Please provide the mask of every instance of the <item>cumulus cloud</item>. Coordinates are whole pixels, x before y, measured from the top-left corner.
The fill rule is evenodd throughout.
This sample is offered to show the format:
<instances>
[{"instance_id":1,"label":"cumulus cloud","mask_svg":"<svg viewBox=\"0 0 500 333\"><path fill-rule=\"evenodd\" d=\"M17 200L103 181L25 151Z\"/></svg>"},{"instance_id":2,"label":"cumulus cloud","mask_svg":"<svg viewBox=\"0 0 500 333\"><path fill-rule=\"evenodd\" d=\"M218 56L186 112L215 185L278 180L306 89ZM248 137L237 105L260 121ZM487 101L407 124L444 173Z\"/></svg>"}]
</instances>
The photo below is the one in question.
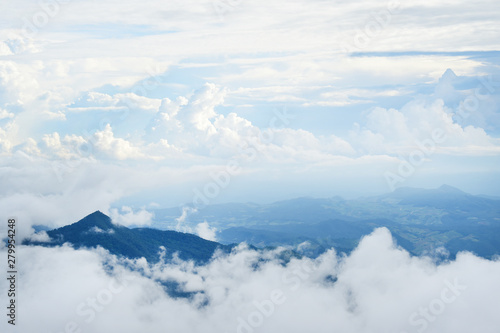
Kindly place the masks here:
<instances>
[{"instance_id":1,"label":"cumulus cloud","mask_svg":"<svg viewBox=\"0 0 500 333\"><path fill-rule=\"evenodd\" d=\"M120 210L114 208L109 210L110 216L113 222L121 225L128 226L134 225L137 226L147 225L151 224L154 214L144 209L134 212L132 208L127 206L122 206Z\"/></svg>"},{"instance_id":2,"label":"cumulus cloud","mask_svg":"<svg viewBox=\"0 0 500 333\"><path fill-rule=\"evenodd\" d=\"M20 64L12 61L0 61L0 103L15 103L19 102L24 103L31 101L39 92L39 83L31 74L37 70L24 64Z\"/></svg>"},{"instance_id":3,"label":"cumulus cloud","mask_svg":"<svg viewBox=\"0 0 500 333\"><path fill-rule=\"evenodd\" d=\"M167 140L170 145L183 152L206 156L222 158L240 158L243 152L250 149L258 151L257 157L262 160L280 162L293 160L299 162L318 161L332 155L352 155L355 151L351 145L342 138L332 135L318 137L311 132L301 129L294 129L286 127L292 117L286 110L279 114L280 110L270 116L268 128L256 126L250 121L234 112L229 112L226 116L217 112L215 108L222 104L228 91L216 85L207 83L188 98L179 98L174 102L169 99L164 99L158 112L148 127L146 137Z\"/></svg>"},{"instance_id":4,"label":"cumulus cloud","mask_svg":"<svg viewBox=\"0 0 500 333\"><path fill-rule=\"evenodd\" d=\"M210 227L209 223L205 221L204 222L197 224L195 230L197 235L202 238L208 240L212 241L216 241L216 236L217 228L213 227Z\"/></svg>"},{"instance_id":5,"label":"cumulus cloud","mask_svg":"<svg viewBox=\"0 0 500 333\"><path fill-rule=\"evenodd\" d=\"M214 84L205 84L203 88L196 91L193 97L187 105L182 110L178 115L178 118L186 124L191 126L197 130L211 134L215 132L212 122L210 120L218 114L214 111L215 106L219 105L223 102L226 91L218 87Z\"/></svg>"},{"instance_id":6,"label":"cumulus cloud","mask_svg":"<svg viewBox=\"0 0 500 333\"><path fill-rule=\"evenodd\" d=\"M180 149L199 154L208 154L211 140L218 133L218 129L214 122L218 115L214 108L222 103L226 94L226 90L214 84L207 83L202 87L194 92L189 98L179 98L174 102L169 99L163 99L162 103L157 113L147 129L147 135L151 138L162 138L167 140L172 144Z\"/></svg>"},{"instance_id":7,"label":"cumulus cloud","mask_svg":"<svg viewBox=\"0 0 500 333\"><path fill-rule=\"evenodd\" d=\"M50 242L51 240L46 231L41 231L32 235L29 239L34 242Z\"/></svg>"},{"instance_id":8,"label":"cumulus cloud","mask_svg":"<svg viewBox=\"0 0 500 333\"><path fill-rule=\"evenodd\" d=\"M351 140L361 152L376 154L406 153L419 147L418 145L431 140L439 153L464 154L486 154L490 153L497 154L500 150L500 140L490 136L481 128L470 126L463 127L453 120L453 110L446 107L442 99L434 100L417 99L404 105L400 110L376 107L367 114L365 127L360 127L357 123L351 134Z\"/></svg>"},{"instance_id":9,"label":"cumulus cloud","mask_svg":"<svg viewBox=\"0 0 500 333\"><path fill-rule=\"evenodd\" d=\"M337 255L332 249L316 259L292 258L286 265L278 258L281 250L255 251L241 245L228 255L218 254L207 265L199 266L175 258L152 265L143 259L133 260L118 259L101 250L74 250L66 246L54 248L23 247L19 270L24 273L19 276L20 296L27 295L21 302L23 316L18 319L18 328L27 333L43 331L63 332L66 327L77 327L86 331L100 331L112 329L128 332L143 330L150 332L162 332L166 329L185 332L329 332L431 332L494 332L500 323L496 312L500 304L500 290L496 279L500 272L500 262L479 258L469 253L460 253L454 261L438 263L427 257L413 257L395 245L388 230L379 228L361 241L357 249L347 256ZM177 284L177 291L187 293L191 297L181 298L169 296L162 284ZM7 284L5 278L0 284L2 292L6 292ZM10 332L4 320L1 331Z\"/></svg>"},{"instance_id":10,"label":"cumulus cloud","mask_svg":"<svg viewBox=\"0 0 500 333\"><path fill-rule=\"evenodd\" d=\"M116 106L119 100L108 94L91 91L86 92L76 99L72 104L68 106L70 110L75 111L90 109L105 108L110 108Z\"/></svg>"},{"instance_id":11,"label":"cumulus cloud","mask_svg":"<svg viewBox=\"0 0 500 333\"><path fill-rule=\"evenodd\" d=\"M83 137L75 135L67 135L61 140L59 133L55 132L50 134L46 134L43 136L39 145L43 151L49 159L61 159L65 160L70 159L77 159L87 157L89 154L82 148L86 141Z\"/></svg>"},{"instance_id":12,"label":"cumulus cloud","mask_svg":"<svg viewBox=\"0 0 500 333\"><path fill-rule=\"evenodd\" d=\"M130 142L124 139L115 137L112 128L108 123L102 131L97 131L94 135L94 145L97 151L103 153L106 157L109 156L120 160L129 159L139 158L144 156L138 147L133 146Z\"/></svg>"},{"instance_id":13,"label":"cumulus cloud","mask_svg":"<svg viewBox=\"0 0 500 333\"><path fill-rule=\"evenodd\" d=\"M5 119L9 119L14 117L14 114L10 112L9 112L6 110L0 108L0 120Z\"/></svg>"},{"instance_id":14,"label":"cumulus cloud","mask_svg":"<svg viewBox=\"0 0 500 333\"><path fill-rule=\"evenodd\" d=\"M191 228L187 225L186 224L189 214L195 213L198 209L187 206L183 206L181 216L180 216L174 220L177 222L175 229L176 231L181 232L192 232Z\"/></svg>"},{"instance_id":15,"label":"cumulus cloud","mask_svg":"<svg viewBox=\"0 0 500 333\"><path fill-rule=\"evenodd\" d=\"M0 56L11 55L13 54L11 50L5 42L0 42Z\"/></svg>"}]
</instances>

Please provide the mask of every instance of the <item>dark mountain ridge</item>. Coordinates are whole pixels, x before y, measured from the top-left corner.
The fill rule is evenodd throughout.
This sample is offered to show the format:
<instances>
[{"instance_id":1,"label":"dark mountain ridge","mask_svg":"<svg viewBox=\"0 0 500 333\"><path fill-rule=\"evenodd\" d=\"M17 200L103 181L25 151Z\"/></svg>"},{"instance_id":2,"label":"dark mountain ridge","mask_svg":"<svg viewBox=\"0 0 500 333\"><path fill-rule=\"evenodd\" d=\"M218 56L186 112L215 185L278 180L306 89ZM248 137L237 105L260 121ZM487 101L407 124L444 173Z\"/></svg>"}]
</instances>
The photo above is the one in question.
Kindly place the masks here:
<instances>
[{"instance_id":1,"label":"dark mountain ridge","mask_svg":"<svg viewBox=\"0 0 500 333\"><path fill-rule=\"evenodd\" d=\"M208 261L216 250L230 251L231 247L203 239L195 235L173 231L164 231L156 229L146 228L130 229L126 227L114 224L111 219L100 211L96 211L77 222L57 229L46 231L52 241L44 242L24 241L28 245L57 246L66 243L70 243L76 248L93 248L99 246L103 247L113 254L133 258L145 257L149 262L155 262L159 260L160 246L165 246L168 255L178 252L180 259L191 260L200 263Z\"/></svg>"}]
</instances>

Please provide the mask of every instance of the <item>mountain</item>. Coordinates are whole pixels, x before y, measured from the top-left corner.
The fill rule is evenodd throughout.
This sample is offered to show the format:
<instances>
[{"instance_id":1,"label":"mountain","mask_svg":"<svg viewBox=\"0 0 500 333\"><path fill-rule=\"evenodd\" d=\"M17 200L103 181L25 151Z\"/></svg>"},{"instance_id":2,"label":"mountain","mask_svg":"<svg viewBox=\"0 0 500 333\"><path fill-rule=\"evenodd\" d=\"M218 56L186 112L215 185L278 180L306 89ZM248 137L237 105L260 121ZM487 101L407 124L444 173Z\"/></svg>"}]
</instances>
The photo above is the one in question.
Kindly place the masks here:
<instances>
[{"instance_id":1,"label":"mountain","mask_svg":"<svg viewBox=\"0 0 500 333\"><path fill-rule=\"evenodd\" d=\"M448 185L433 189L424 189L403 187L384 195L346 200L338 197L322 199L310 198L300 198L267 204L242 204L232 203L206 206L187 216L185 223L193 228L198 223L205 221L219 230L217 237L220 242L226 244L238 242L245 242L259 246L296 246L307 241L314 249L314 255L331 247L347 252L355 247L361 237L368 234L376 227L387 227L392 233L399 245L414 254L428 253L441 246L448 249L452 257L460 251L471 251L481 256L489 258L500 253L500 201L470 194ZM176 223L175 219L180 216L181 208L155 211L156 220L153 225L159 228L171 227Z\"/></svg>"},{"instance_id":2,"label":"mountain","mask_svg":"<svg viewBox=\"0 0 500 333\"><path fill-rule=\"evenodd\" d=\"M299 251L303 254L312 257L316 257L328 249L333 247L338 252L349 253L356 247L362 236L370 234L376 227L388 227L399 244L413 254L414 247L412 243L400 236L395 223L389 220L381 219L371 219L369 220L350 221L340 220L330 220L312 224L308 223L297 223L293 224L260 226L251 228L237 227L230 228L220 231L217 235L218 240L223 243L233 243L246 242L260 247L269 246L284 246L289 245L303 248L300 244L307 242L307 252Z\"/></svg>"},{"instance_id":3,"label":"mountain","mask_svg":"<svg viewBox=\"0 0 500 333\"><path fill-rule=\"evenodd\" d=\"M207 262L217 248L230 252L231 244L243 242L260 247L290 246L301 248L300 253L315 257L333 246L340 252L348 252L355 248L361 238L379 227L387 227L400 246L417 255L428 253L439 247L446 247L452 256L461 251L470 251L487 258L500 254L500 201L469 194L447 185L434 189L400 188L386 195L346 200L338 197L322 199L310 198L300 198L267 204L243 203L232 203L206 206L187 214L183 222L188 227L195 228L198 223L205 221L218 230L217 237L219 243L207 241L194 235L159 229L171 228L178 223L176 219L183 213L180 207L155 211L155 220L151 228L141 228L131 229L113 224L110 218L98 211L73 224L47 232L52 239L50 243L28 243L49 246L54 246L69 242L77 248L102 246L112 253L132 258L144 257L153 262L159 259L159 247L164 246L167 250L167 257L177 251L182 259Z\"/></svg>"},{"instance_id":4,"label":"mountain","mask_svg":"<svg viewBox=\"0 0 500 333\"><path fill-rule=\"evenodd\" d=\"M397 200L399 205L411 205L421 207L430 207L451 210L460 210L466 212L476 212L480 210L488 210L498 208L498 202L487 198L471 195L451 186L444 185L436 189L418 189L405 187L396 189L394 192L381 197L381 199L390 199Z\"/></svg>"},{"instance_id":5,"label":"mountain","mask_svg":"<svg viewBox=\"0 0 500 333\"><path fill-rule=\"evenodd\" d=\"M189 221L195 224L207 221L212 225L223 228L234 227L245 225L264 225L273 224L306 223L310 221L319 221L334 218L349 220L349 216L338 212L335 207L346 201L338 197L323 199L304 197L294 199L281 201L268 204L244 203L229 203L209 205L199 208L195 211L189 213ZM175 219L182 215L183 207L174 207L165 209L158 209L154 211L155 215L155 220L153 224L154 228L165 229L170 228L176 224Z\"/></svg>"},{"instance_id":6,"label":"mountain","mask_svg":"<svg viewBox=\"0 0 500 333\"><path fill-rule=\"evenodd\" d=\"M26 241L25 244L31 245L54 246L70 243L76 248L86 247L90 248L101 246L113 254L133 258L145 257L149 262L155 262L159 260L160 246L166 247L167 256L177 252L180 258L186 260L193 260L200 263L208 261L216 249L220 249L224 251L229 251L231 247L214 242L206 240L194 235L172 231L165 231L147 228L130 229L126 227L113 224L110 218L101 212L96 211L77 222L57 229L46 231L52 241L48 243Z\"/></svg>"},{"instance_id":7,"label":"mountain","mask_svg":"<svg viewBox=\"0 0 500 333\"><path fill-rule=\"evenodd\" d=\"M270 225L285 225L297 223L315 224L323 221L332 220L352 221L362 219L381 218L404 224L442 224L448 218L478 218L478 222L484 222L496 216L500 216L500 201L481 196L475 196L448 185L444 185L436 189L422 189L405 187L399 188L388 194L371 197L346 200L339 197L327 198L299 198L281 201L268 204L242 203L232 203L209 205L189 214L189 221L194 228L196 224L206 221L211 225L221 230L233 227L248 227L257 228ZM182 215L182 207L155 210L155 220L152 227L163 229L171 228L176 224L175 219Z\"/></svg>"}]
</instances>

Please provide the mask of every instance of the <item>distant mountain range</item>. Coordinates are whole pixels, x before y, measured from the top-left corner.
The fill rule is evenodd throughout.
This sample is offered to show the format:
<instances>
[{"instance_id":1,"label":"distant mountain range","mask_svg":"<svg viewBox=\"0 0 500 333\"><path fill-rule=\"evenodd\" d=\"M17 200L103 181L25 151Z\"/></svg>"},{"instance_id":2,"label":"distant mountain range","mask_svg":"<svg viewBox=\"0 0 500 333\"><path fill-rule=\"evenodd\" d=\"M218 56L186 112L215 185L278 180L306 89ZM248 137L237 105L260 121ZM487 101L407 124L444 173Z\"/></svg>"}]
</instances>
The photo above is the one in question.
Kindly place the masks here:
<instances>
[{"instance_id":1,"label":"distant mountain range","mask_svg":"<svg viewBox=\"0 0 500 333\"><path fill-rule=\"evenodd\" d=\"M261 205L252 203L230 203L203 207L188 216L186 224L191 227L205 220L219 231L217 240L223 244L246 242L258 246L298 245L308 241L309 247L308 255L316 255L331 247L347 252L355 247L362 236L367 234L377 227L386 227L390 230L400 246L417 255L433 252L436 248L445 247L450 253L452 258L458 251L468 250L487 258L500 253L500 200L471 195L451 186L444 185L436 189L400 188L386 195L348 200L337 197L324 199L300 198ZM170 228L176 223L175 218L181 215L181 207L156 210L154 228Z\"/></svg>"},{"instance_id":2,"label":"distant mountain range","mask_svg":"<svg viewBox=\"0 0 500 333\"><path fill-rule=\"evenodd\" d=\"M77 222L54 230L46 231L52 242L42 242L24 241L28 245L55 246L70 242L75 248L92 248L100 246L108 250L112 253L130 258L137 258L144 257L150 262L155 262L159 260L160 245L165 247L167 256L177 253L182 260L193 260L199 263L208 261L212 256L215 250L230 251L231 247L203 239L195 235L173 231L165 231L148 228L138 228L132 229L114 224L108 216L98 210Z\"/></svg>"},{"instance_id":3,"label":"distant mountain range","mask_svg":"<svg viewBox=\"0 0 500 333\"><path fill-rule=\"evenodd\" d=\"M217 239L219 243L206 240L192 234L166 230L175 228L182 213L182 207L156 210L152 228L128 228L114 224L109 217L98 211L73 224L46 232L52 240L48 243L27 241L26 244L53 246L70 243L76 248L100 246L115 254L133 258L145 257L150 262L158 261L160 246L165 247L168 257L177 252L180 258L201 263L209 260L217 249L228 252L236 244L244 242L257 247L289 246L302 255L314 257L333 247L340 252L349 252L356 247L361 237L370 233L377 227L387 227L392 233L398 244L414 255L428 254L441 247L447 248L452 259L459 251L470 251L487 258L500 254L500 200L471 195L450 186L444 185L436 189L400 188L389 194L372 197L347 200L337 197L324 199L300 198L261 205L253 203L234 203L206 206L194 211L186 217L183 227L194 229L199 222L206 222L218 229Z\"/></svg>"}]
</instances>

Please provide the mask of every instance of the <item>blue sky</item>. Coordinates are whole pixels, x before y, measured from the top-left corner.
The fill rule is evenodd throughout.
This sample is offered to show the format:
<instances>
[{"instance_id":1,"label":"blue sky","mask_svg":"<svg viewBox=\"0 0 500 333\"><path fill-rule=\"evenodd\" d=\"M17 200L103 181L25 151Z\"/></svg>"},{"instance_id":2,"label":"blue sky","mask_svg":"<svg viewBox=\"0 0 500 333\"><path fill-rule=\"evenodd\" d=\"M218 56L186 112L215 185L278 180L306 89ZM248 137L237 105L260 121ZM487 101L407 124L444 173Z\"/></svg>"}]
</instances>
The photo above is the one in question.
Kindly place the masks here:
<instances>
[{"instance_id":1,"label":"blue sky","mask_svg":"<svg viewBox=\"0 0 500 333\"><path fill-rule=\"evenodd\" d=\"M2 5L0 25L0 174L3 186L0 190L0 208L33 223L60 225L98 209L137 218L138 223L151 209L192 203L200 192L208 203L235 201L267 202L301 196L327 197L337 195L349 197L386 193L399 186L436 187L446 183L475 194L499 195L500 115L500 27L500 4L496 1L465 2L429 1L234 1L220 0L198 1L20 1Z\"/></svg>"}]
</instances>

